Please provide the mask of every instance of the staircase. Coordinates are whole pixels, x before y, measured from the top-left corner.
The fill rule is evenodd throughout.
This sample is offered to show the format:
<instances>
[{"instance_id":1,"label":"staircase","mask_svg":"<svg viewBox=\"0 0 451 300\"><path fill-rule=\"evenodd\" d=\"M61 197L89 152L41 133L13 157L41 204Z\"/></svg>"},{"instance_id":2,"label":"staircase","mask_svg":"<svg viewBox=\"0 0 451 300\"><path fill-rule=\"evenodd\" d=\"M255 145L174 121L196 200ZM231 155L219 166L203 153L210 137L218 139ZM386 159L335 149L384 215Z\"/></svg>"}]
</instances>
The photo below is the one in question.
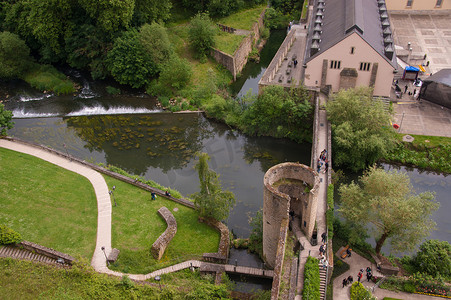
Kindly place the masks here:
<instances>
[{"instance_id":1,"label":"staircase","mask_svg":"<svg viewBox=\"0 0 451 300\"><path fill-rule=\"evenodd\" d=\"M326 299L326 294L327 276L327 268L324 268L322 264L319 264L320 280L320 299L322 300Z\"/></svg>"},{"instance_id":2,"label":"staircase","mask_svg":"<svg viewBox=\"0 0 451 300\"><path fill-rule=\"evenodd\" d=\"M48 264L59 264L56 259L29 251L12 245L7 245L9 246L4 246L0 248L0 257L7 257L17 259L36 261Z\"/></svg>"}]
</instances>

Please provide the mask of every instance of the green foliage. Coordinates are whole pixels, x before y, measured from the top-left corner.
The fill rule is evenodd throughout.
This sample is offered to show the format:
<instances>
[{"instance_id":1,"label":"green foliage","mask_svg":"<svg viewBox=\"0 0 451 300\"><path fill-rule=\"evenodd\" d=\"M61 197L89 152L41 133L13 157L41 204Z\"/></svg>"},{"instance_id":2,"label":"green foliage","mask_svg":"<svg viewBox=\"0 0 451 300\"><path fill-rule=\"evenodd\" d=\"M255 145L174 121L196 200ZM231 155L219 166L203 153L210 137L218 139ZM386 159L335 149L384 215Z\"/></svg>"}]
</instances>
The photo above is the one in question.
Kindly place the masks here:
<instances>
[{"instance_id":1,"label":"green foliage","mask_svg":"<svg viewBox=\"0 0 451 300\"><path fill-rule=\"evenodd\" d=\"M219 175L215 172L209 169L208 160L211 158L205 153L198 154L199 160L195 167L198 171L200 186L200 191L190 196L192 197L201 217L213 218L219 221L225 220L227 219L231 209L235 204L235 197L233 193L229 191L222 191L221 184L219 180Z\"/></svg>"},{"instance_id":2,"label":"green foliage","mask_svg":"<svg viewBox=\"0 0 451 300\"><path fill-rule=\"evenodd\" d=\"M384 156L384 159L393 162L398 162L404 165L408 165L424 169L448 173L451 173L451 144L439 144L436 146L430 146L426 143L415 144L404 142L399 142L395 148L389 153Z\"/></svg>"},{"instance_id":3,"label":"green foliage","mask_svg":"<svg viewBox=\"0 0 451 300\"><path fill-rule=\"evenodd\" d=\"M372 296L371 292L366 289L360 282L357 281L353 283L350 289L350 299L353 300L374 300L377 299L373 296Z\"/></svg>"},{"instance_id":4,"label":"green foliage","mask_svg":"<svg viewBox=\"0 0 451 300\"><path fill-rule=\"evenodd\" d=\"M117 81L122 84L128 84L135 88L141 87L149 82L149 77L156 72L141 42L139 33L135 30L130 30L125 32L115 40L113 48L107 53L107 61L108 69Z\"/></svg>"},{"instance_id":5,"label":"green foliage","mask_svg":"<svg viewBox=\"0 0 451 300\"><path fill-rule=\"evenodd\" d=\"M108 94L113 95L117 95L121 93L120 89L110 86L108 86L105 88Z\"/></svg>"},{"instance_id":6,"label":"green foliage","mask_svg":"<svg viewBox=\"0 0 451 300\"><path fill-rule=\"evenodd\" d=\"M262 27L264 28L260 28L260 34L261 38L265 40L269 38L270 34L270 29L266 27Z\"/></svg>"},{"instance_id":7,"label":"green foliage","mask_svg":"<svg viewBox=\"0 0 451 300\"><path fill-rule=\"evenodd\" d=\"M390 126L390 120L391 116L389 112L385 111L381 101L373 100L371 88L362 88L343 90L337 93L333 98L326 106L328 117L332 124L335 159L335 164L345 166L355 171L363 169L367 166L373 164L381 158L386 156L394 147L394 132Z\"/></svg>"},{"instance_id":8,"label":"green foliage","mask_svg":"<svg viewBox=\"0 0 451 300\"><path fill-rule=\"evenodd\" d=\"M181 58L176 55L172 55L168 62L165 63L162 70L160 74L160 84L170 89L175 90L179 90L183 88L188 84L190 80L192 75L192 71L190 65L187 60Z\"/></svg>"},{"instance_id":9,"label":"green foliage","mask_svg":"<svg viewBox=\"0 0 451 300\"><path fill-rule=\"evenodd\" d=\"M4 109L4 105L0 103L0 135L6 135L8 129L12 129L14 124L14 122L12 122L12 116L13 116L12 112Z\"/></svg>"},{"instance_id":10,"label":"green foliage","mask_svg":"<svg viewBox=\"0 0 451 300\"><path fill-rule=\"evenodd\" d=\"M311 300L320 300L320 286L319 263L318 259L313 257L309 256L305 264L304 275L304 284L302 294L302 299Z\"/></svg>"},{"instance_id":11,"label":"green foliage","mask_svg":"<svg viewBox=\"0 0 451 300\"><path fill-rule=\"evenodd\" d=\"M266 10L264 22L265 26L266 27L270 29L285 29L290 21L290 16L284 15L282 12L275 9L271 7L270 7Z\"/></svg>"},{"instance_id":12,"label":"green foliage","mask_svg":"<svg viewBox=\"0 0 451 300\"><path fill-rule=\"evenodd\" d=\"M15 231L8 227L4 225L0 224L0 245L5 244L3 245L10 244L15 244L21 241L22 239L21 235Z\"/></svg>"},{"instance_id":13,"label":"green foliage","mask_svg":"<svg viewBox=\"0 0 451 300\"><path fill-rule=\"evenodd\" d=\"M263 213L261 208L259 211L257 211L254 217L249 217L249 223L251 227L251 233L249 237L249 244L248 249L252 252L257 253L262 259L263 255Z\"/></svg>"},{"instance_id":14,"label":"green foliage","mask_svg":"<svg viewBox=\"0 0 451 300\"><path fill-rule=\"evenodd\" d=\"M170 43L167 31L165 27L155 22L150 25L145 23L140 29L139 34L140 41L148 57L152 63L154 69L158 72L162 71L163 66L169 59L173 51L171 43ZM161 2L166 2L164 1L158 1Z\"/></svg>"},{"instance_id":15,"label":"green foliage","mask_svg":"<svg viewBox=\"0 0 451 300\"><path fill-rule=\"evenodd\" d=\"M308 100L309 94L303 87L286 90L280 86L267 86L263 91L244 112L241 117L240 126L244 132L253 135L267 135L279 138L286 137L299 142L304 139L309 131L310 122L306 121L311 118L312 111L312 107Z\"/></svg>"},{"instance_id":16,"label":"green foliage","mask_svg":"<svg viewBox=\"0 0 451 300\"><path fill-rule=\"evenodd\" d=\"M223 285L217 285L209 283L198 283L194 288L194 290L186 295L184 299L191 300L200 300L221 299L228 299L229 294L226 287Z\"/></svg>"},{"instance_id":17,"label":"green foliage","mask_svg":"<svg viewBox=\"0 0 451 300\"><path fill-rule=\"evenodd\" d=\"M334 262L333 271L332 275L331 280L332 281L337 277L343 274L349 270L350 268L349 264L346 263L339 259L338 257L334 256ZM335 243L335 240L334 241Z\"/></svg>"},{"instance_id":18,"label":"green foliage","mask_svg":"<svg viewBox=\"0 0 451 300\"><path fill-rule=\"evenodd\" d=\"M227 104L227 100L222 97L216 94L211 96L206 105L204 105L204 108L207 114L207 116L220 120L224 118L226 114Z\"/></svg>"},{"instance_id":19,"label":"green foliage","mask_svg":"<svg viewBox=\"0 0 451 300\"><path fill-rule=\"evenodd\" d=\"M73 83L63 74L50 65L43 65L33 64L28 71L24 75L23 79L32 86L42 91L50 91L56 94L67 94L74 93L75 89Z\"/></svg>"},{"instance_id":20,"label":"green foliage","mask_svg":"<svg viewBox=\"0 0 451 300\"><path fill-rule=\"evenodd\" d=\"M121 28L127 28L132 18L135 4L135 0L124 0L120 1L114 0L100 0L96 1L86 0L78 0L80 6L83 7L86 12L96 23L96 25L106 32L113 32Z\"/></svg>"},{"instance_id":21,"label":"green foliage","mask_svg":"<svg viewBox=\"0 0 451 300\"><path fill-rule=\"evenodd\" d=\"M190 44L196 53L198 58L202 58L209 54L211 49L215 46L215 36L218 30L215 26L212 21L206 13L199 13L191 19L190 23L189 32L189 40Z\"/></svg>"},{"instance_id":22,"label":"green foliage","mask_svg":"<svg viewBox=\"0 0 451 300\"><path fill-rule=\"evenodd\" d=\"M258 290L258 291L254 293L252 299L255 300L270 300L271 298L271 290Z\"/></svg>"},{"instance_id":23,"label":"green foliage","mask_svg":"<svg viewBox=\"0 0 451 300\"><path fill-rule=\"evenodd\" d=\"M333 228L334 222L334 185L330 183L327 189L327 201L326 220L328 228L328 238L331 239L333 238L334 226Z\"/></svg>"},{"instance_id":24,"label":"green foliage","mask_svg":"<svg viewBox=\"0 0 451 300\"><path fill-rule=\"evenodd\" d=\"M427 240L420 246L419 250L413 260L419 271L436 277L440 275L446 278L451 278L451 244L447 241L431 240Z\"/></svg>"},{"instance_id":25,"label":"green foliage","mask_svg":"<svg viewBox=\"0 0 451 300\"><path fill-rule=\"evenodd\" d=\"M434 194L427 192L415 194L411 186L409 177L404 173L393 171L387 172L372 166L360 179L360 185L353 182L348 185L342 185L339 190L342 201L340 210L345 218L354 223L372 224L373 234L377 240L376 253L380 253L381 248L387 238L391 238L391 244L394 251L403 251L412 249L424 238L429 235L431 230L435 227L435 223L431 218L431 214L440 206L435 200Z\"/></svg>"},{"instance_id":26,"label":"green foliage","mask_svg":"<svg viewBox=\"0 0 451 300\"><path fill-rule=\"evenodd\" d=\"M10 79L15 78L21 78L24 73L29 66L31 61L30 50L23 40L20 39L18 35L8 32L0 32L0 78Z\"/></svg>"},{"instance_id":27,"label":"green foliage","mask_svg":"<svg viewBox=\"0 0 451 300\"><path fill-rule=\"evenodd\" d=\"M150 23L161 20L165 21L169 19L171 15L170 11L172 7L172 1L150 0L135 0L134 14L133 16L132 23L136 26L146 23Z\"/></svg>"}]
</instances>

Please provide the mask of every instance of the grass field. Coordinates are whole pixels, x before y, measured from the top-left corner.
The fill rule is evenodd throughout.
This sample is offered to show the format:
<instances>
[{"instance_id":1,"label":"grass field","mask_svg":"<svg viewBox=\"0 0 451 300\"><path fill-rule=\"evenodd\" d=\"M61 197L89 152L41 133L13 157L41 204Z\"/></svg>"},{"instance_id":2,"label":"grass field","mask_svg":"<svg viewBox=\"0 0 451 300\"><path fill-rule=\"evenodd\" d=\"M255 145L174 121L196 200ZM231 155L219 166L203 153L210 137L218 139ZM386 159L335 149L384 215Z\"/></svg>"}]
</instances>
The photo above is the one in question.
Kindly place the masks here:
<instances>
[{"instance_id":1,"label":"grass field","mask_svg":"<svg viewBox=\"0 0 451 300\"><path fill-rule=\"evenodd\" d=\"M251 30L253 25L258 19L262 11L266 9L266 3L265 5L261 5L250 9L240 11L229 16L215 20L215 22L221 24L238 29Z\"/></svg>"},{"instance_id":2,"label":"grass field","mask_svg":"<svg viewBox=\"0 0 451 300\"><path fill-rule=\"evenodd\" d=\"M240 45L242 41L245 37L244 35L237 35L224 32L221 31L215 38L216 48L228 54L233 55Z\"/></svg>"},{"instance_id":3,"label":"grass field","mask_svg":"<svg viewBox=\"0 0 451 300\"><path fill-rule=\"evenodd\" d=\"M86 178L29 155L24 154L2 148L0 150L0 222L20 233L25 240L37 243L71 255L81 255L88 258L92 256L96 240L97 212L97 204L93 187Z\"/></svg>"},{"instance_id":4,"label":"grass field","mask_svg":"<svg viewBox=\"0 0 451 300\"><path fill-rule=\"evenodd\" d=\"M429 147L436 147L440 145L440 144L445 145L450 145L451 143L451 138L447 137L434 136L416 135L411 135L414 139L415 140L411 143L414 145L419 145L423 144L428 146ZM397 136L399 141L402 141L402 137L406 134L398 134ZM427 141L429 142L424 142Z\"/></svg>"},{"instance_id":5,"label":"grass field","mask_svg":"<svg viewBox=\"0 0 451 300\"><path fill-rule=\"evenodd\" d=\"M214 229L197 221L197 211L161 197L154 201L151 200L150 193L118 180L105 176L107 183L109 187L116 186L115 197L119 206L113 207L112 226L112 246L121 250L118 261L110 268L130 273L147 273L160 268L193 258L198 258L205 252L217 252L220 234ZM164 220L156 212L163 206L167 207L173 214L177 222L177 233L167 248L164 255L160 261L155 260L150 253L150 248L155 241L165 230L167 226ZM179 209L174 212L174 208Z\"/></svg>"}]
</instances>

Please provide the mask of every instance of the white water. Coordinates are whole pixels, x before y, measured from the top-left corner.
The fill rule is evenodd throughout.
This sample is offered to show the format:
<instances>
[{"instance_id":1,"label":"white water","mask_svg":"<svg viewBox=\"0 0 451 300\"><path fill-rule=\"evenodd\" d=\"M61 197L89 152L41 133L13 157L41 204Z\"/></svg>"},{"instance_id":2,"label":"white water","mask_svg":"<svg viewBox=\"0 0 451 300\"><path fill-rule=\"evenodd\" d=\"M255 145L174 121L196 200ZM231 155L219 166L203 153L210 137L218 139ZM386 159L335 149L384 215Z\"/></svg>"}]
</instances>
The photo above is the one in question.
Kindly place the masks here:
<instances>
[{"instance_id":1,"label":"white water","mask_svg":"<svg viewBox=\"0 0 451 300\"><path fill-rule=\"evenodd\" d=\"M37 96L33 97L34 96L21 95L20 94L19 99L21 102L36 101L43 100L49 98L53 96L53 94L44 94L40 96Z\"/></svg>"},{"instance_id":2,"label":"white water","mask_svg":"<svg viewBox=\"0 0 451 300\"><path fill-rule=\"evenodd\" d=\"M87 80L83 80L83 87L81 91L78 96L80 98L87 99L89 99L100 96L98 95L91 90L89 83Z\"/></svg>"},{"instance_id":3,"label":"white water","mask_svg":"<svg viewBox=\"0 0 451 300\"><path fill-rule=\"evenodd\" d=\"M162 111L160 110L152 110L145 108L137 108L121 106L122 107L115 107L106 109L106 108L99 106L95 106L97 107L85 107L82 109L78 111L72 112L66 115L67 116L75 116L98 115L105 115L128 114L140 114L157 113Z\"/></svg>"},{"instance_id":4,"label":"white water","mask_svg":"<svg viewBox=\"0 0 451 300\"><path fill-rule=\"evenodd\" d=\"M67 114L64 114L56 112L47 112L43 113L30 111L25 111L23 108L19 109L13 110L13 118L35 118L50 117L73 116L77 116L100 115L108 115L131 114L141 114L158 113L163 111L161 110L153 110L145 108L138 108L122 106L106 108L101 106L96 106L92 107L85 107L77 111L74 111Z\"/></svg>"}]
</instances>

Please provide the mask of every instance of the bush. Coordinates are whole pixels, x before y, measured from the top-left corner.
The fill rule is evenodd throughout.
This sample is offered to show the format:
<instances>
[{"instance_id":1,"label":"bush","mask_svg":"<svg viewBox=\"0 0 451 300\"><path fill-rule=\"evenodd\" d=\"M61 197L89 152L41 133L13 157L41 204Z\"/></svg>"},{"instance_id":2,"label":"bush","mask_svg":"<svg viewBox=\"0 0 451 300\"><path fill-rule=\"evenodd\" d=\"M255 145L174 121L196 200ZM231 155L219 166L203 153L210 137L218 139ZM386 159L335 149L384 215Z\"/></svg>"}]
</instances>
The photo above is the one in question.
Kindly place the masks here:
<instances>
[{"instance_id":1,"label":"bush","mask_svg":"<svg viewBox=\"0 0 451 300\"><path fill-rule=\"evenodd\" d=\"M218 30L213 23L209 17L207 13L199 13L191 19L189 31L189 40L192 47L196 53L198 58L203 58L209 54L210 50L214 47L215 43L215 36Z\"/></svg>"},{"instance_id":2,"label":"bush","mask_svg":"<svg viewBox=\"0 0 451 300\"><path fill-rule=\"evenodd\" d=\"M117 95L121 93L120 89L110 86L108 86L105 88L108 94L113 95Z\"/></svg>"},{"instance_id":3,"label":"bush","mask_svg":"<svg viewBox=\"0 0 451 300\"><path fill-rule=\"evenodd\" d=\"M25 72L23 79L33 87L42 91L51 91L57 94L67 94L74 93L75 89L73 84L70 80L65 77L65 75L56 70L53 66L49 65L45 65L33 64L28 71Z\"/></svg>"},{"instance_id":4,"label":"bush","mask_svg":"<svg viewBox=\"0 0 451 300\"><path fill-rule=\"evenodd\" d=\"M371 292L366 289L360 282L354 282L351 287L350 292L350 299L353 300L371 300L376 299L376 298L372 296Z\"/></svg>"},{"instance_id":5,"label":"bush","mask_svg":"<svg viewBox=\"0 0 451 300\"><path fill-rule=\"evenodd\" d=\"M410 282L407 282L403 284L403 291L410 293L414 293L416 289L415 286L415 285Z\"/></svg>"},{"instance_id":6,"label":"bush","mask_svg":"<svg viewBox=\"0 0 451 300\"><path fill-rule=\"evenodd\" d=\"M414 263L419 271L436 277L440 275L446 277L451 277L451 246L448 241L428 240L421 245L419 250L414 258Z\"/></svg>"},{"instance_id":7,"label":"bush","mask_svg":"<svg viewBox=\"0 0 451 300\"><path fill-rule=\"evenodd\" d=\"M179 90L185 87L189 82L191 78L192 74L191 66L187 60L179 57L175 55L172 55L168 62L165 63L161 72L159 80L162 85L170 89Z\"/></svg>"},{"instance_id":8,"label":"bush","mask_svg":"<svg viewBox=\"0 0 451 300\"><path fill-rule=\"evenodd\" d=\"M302 293L302 299L309 300L315 300L320 299L320 285L319 266L319 262L316 258L309 256L305 265L304 274L304 287Z\"/></svg>"},{"instance_id":9,"label":"bush","mask_svg":"<svg viewBox=\"0 0 451 300\"><path fill-rule=\"evenodd\" d=\"M0 32L0 78L5 78L9 79L22 77L31 62L30 51L29 47L25 43L18 35L8 32Z\"/></svg>"},{"instance_id":10,"label":"bush","mask_svg":"<svg viewBox=\"0 0 451 300\"><path fill-rule=\"evenodd\" d=\"M331 184L328 186L327 193L327 203L328 207L326 213L326 220L328 228L328 238L331 239L333 238L334 226L334 186L335 185Z\"/></svg>"},{"instance_id":11,"label":"bush","mask_svg":"<svg viewBox=\"0 0 451 300\"><path fill-rule=\"evenodd\" d=\"M0 225L0 244L5 244L3 245L11 244L15 244L21 241L22 239L21 235L8 227L4 225Z\"/></svg>"}]
</instances>

